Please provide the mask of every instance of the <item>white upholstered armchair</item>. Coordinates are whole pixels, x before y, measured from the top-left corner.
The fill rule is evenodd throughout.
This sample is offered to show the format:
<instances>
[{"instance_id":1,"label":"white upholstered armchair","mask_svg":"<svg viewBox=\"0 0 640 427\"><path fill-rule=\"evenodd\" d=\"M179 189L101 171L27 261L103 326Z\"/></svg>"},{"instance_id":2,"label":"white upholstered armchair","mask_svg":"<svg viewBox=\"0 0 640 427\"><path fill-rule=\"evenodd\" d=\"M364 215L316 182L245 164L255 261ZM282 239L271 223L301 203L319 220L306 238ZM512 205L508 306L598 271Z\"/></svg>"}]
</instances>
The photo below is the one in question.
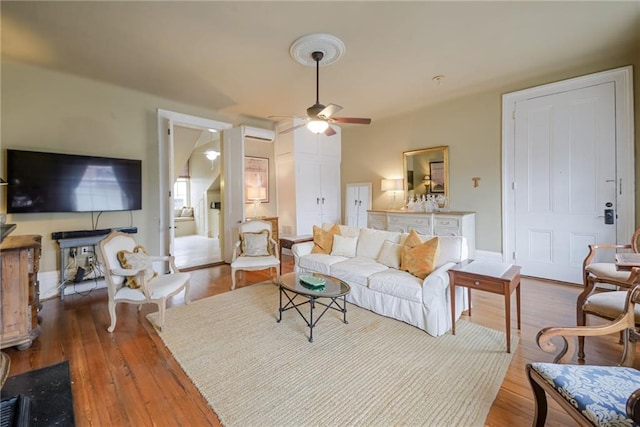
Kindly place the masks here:
<instances>
[{"instance_id":1,"label":"white upholstered armchair","mask_svg":"<svg viewBox=\"0 0 640 427\"><path fill-rule=\"evenodd\" d=\"M121 302L139 305L138 310L140 310L142 304L150 303L158 305L159 312L157 328L162 329L164 322L164 317L167 299L185 290L185 303L190 303L190 275L179 271L172 256L148 256L141 247L137 245L132 235L114 231L99 243L99 249L105 268L104 273L108 289L108 306L111 319L111 323L107 330L112 333L116 324L116 305ZM154 272L152 263L157 261L169 262L170 272L166 274Z\"/></svg>"},{"instance_id":2,"label":"white upholstered armchair","mask_svg":"<svg viewBox=\"0 0 640 427\"><path fill-rule=\"evenodd\" d=\"M272 269L275 269L276 281L279 279L279 267L280 263L279 256L278 244L272 237L271 223L258 220L252 220L241 223L239 229L239 241L234 245L231 266L232 283L231 290L235 289L236 283L236 271L242 270L247 271L255 271L269 269L270 275L273 281L273 276Z\"/></svg>"}]
</instances>

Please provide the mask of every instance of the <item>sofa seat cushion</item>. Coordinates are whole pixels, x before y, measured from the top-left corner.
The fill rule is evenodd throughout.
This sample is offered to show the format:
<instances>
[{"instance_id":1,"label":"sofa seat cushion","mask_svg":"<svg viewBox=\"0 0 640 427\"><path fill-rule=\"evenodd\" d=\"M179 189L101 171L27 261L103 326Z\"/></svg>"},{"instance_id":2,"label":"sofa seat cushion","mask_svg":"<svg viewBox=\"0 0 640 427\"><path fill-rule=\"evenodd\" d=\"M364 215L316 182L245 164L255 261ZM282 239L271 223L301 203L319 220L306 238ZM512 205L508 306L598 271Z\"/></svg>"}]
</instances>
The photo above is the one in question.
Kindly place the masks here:
<instances>
[{"instance_id":1,"label":"sofa seat cushion","mask_svg":"<svg viewBox=\"0 0 640 427\"><path fill-rule=\"evenodd\" d=\"M369 276L368 287L373 290L400 298L416 302L422 302L422 285L423 281L415 276L405 271L392 269L388 269Z\"/></svg>"},{"instance_id":2,"label":"sofa seat cushion","mask_svg":"<svg viewBox=\"0 0 640 427\"><path fill-rule=\"evenodd\" d=\"M298 266L305 271L312 271L324 274L330 274L331 265L339 263L349 259L343 256L336 256L325 254L308 254L299 258Z\"/></svg>"},{"instance_id":3,"label":"sofa seat cushion","mask_svg":"<svg viewBox=\"0 0 640 427\"><path fill-rule=\"evenodd\" d=\"M378 272L383 271L388 269L388 267L373 260L368 258L358 257L354 257L338 263L332 264L330 268L330 275L340 279L352 285L355 284L366 287L368 284L368 277Z\"/></svg>"}]
</instances>

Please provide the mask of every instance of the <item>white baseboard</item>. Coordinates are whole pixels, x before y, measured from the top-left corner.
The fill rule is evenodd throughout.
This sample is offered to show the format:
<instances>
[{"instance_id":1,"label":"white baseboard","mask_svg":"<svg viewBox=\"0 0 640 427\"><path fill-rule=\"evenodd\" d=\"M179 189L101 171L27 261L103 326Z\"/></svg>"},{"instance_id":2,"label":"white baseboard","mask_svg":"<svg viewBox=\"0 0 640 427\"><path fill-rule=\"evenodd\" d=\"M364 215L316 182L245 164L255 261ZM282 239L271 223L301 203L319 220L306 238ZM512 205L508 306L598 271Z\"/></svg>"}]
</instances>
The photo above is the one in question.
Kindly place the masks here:
<instances>
[{"instance_id":1,"label":"white baseboard","mask_svg":"<svg viewBox=\"0 0 640 427\"><path fill-rule=\"evenodd\" d=\"M44 300L59 297L60 295L60 273L57 271L41 272L43 271L38 272L38 277L40 288L40 300ZM102 278L97 280L87 280L76 284L72 282L66 284L64 292L65 295L71 295L77 293L84 293L94 289L106 288L106 281Z\"/></svg>"}]
</instances>

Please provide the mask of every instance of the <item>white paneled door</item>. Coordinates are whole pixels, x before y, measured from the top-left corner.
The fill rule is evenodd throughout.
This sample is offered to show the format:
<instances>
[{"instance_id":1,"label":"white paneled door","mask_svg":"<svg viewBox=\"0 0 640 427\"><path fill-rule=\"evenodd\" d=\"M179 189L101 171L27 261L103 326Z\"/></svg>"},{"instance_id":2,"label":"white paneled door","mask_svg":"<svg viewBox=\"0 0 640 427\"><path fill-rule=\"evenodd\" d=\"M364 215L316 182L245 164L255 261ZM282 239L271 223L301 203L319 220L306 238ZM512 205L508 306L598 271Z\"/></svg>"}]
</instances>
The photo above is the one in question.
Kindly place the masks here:
<instances>
[{"instance_id":1,"label":"white paneled door","mask_svg":"<svg viewBox=\"0 0 640 427\"><path fill-rule=\"evenodd\" d=\"M614 82L601 84L516 102L515 115L515 173L514 177L515 205L515 261L523 267L523 273L532 276L576 283L582 283L582 262L588 251L588 245L598 242L616 242L616 156L615 99Z\"/></svg>"},{"instance_id":2,"label":"white paneled door","mask_svg":"<svg viewBox=\"0 0 640 427\"><path fill-rule=\"evenodd\" d=\"M518 91L503 95L502 129L503 141L503 260L522 266L523 275L582 284L582 262L588 251L588 245L595 243L628 243L635 228L635 173L634 144L633 67L628 66ZM614 261L612 252L597 261Z\"/></svg>"},{"instance_id":3,"label":"white paneled door","mask_svg":"<svg viewBox=\"0 0 640 427\"><path fill-rule=\"evenodd\" d=\"M360 228L367 227L368 214L367 210L371 209L372 193L372 183L352 183L346 185L345 204L346 225Z\"/></svg>"}]
</instances>

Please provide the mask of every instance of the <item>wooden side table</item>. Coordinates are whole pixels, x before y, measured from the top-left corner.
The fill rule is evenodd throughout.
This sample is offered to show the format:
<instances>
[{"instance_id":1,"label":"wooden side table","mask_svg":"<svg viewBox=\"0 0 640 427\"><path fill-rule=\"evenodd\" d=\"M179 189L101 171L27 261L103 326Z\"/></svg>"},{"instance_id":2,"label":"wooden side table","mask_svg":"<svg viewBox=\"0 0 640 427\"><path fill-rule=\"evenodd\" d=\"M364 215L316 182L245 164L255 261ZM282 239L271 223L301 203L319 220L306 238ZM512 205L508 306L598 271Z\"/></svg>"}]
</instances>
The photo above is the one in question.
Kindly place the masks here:
<instances>
[{"instance_id":1,"label":"wooden side table","mask_svg":"<svg viewBox=\"0 0 640 427\"><path fill-rule=\"evenodd\" d=\"M300 236L284 236L280 238L279 243L279 253L281 262L280 265L280 274L282 267L282 254L283 248L291 249L294 244L304 242L313 241L313 235L302 235Z\"/></svg>"},{"instance_id":2,"label":"wooden side table","mask_svg":"<svg viewBox=\"0 0 640 427\"><path fill-rule=\"evenodd\" d=\"M517 329L521 330L520 285L520 266L500 263L476 261L464 261L451 268L448 272L450 279L452 330L452 334L455 335L455 286L462 286L467 288L469 303L469 316L471 316L471 289L479 290L504 295L505 305L506 335L507 353L510 353L511 331L511 294L516 290Z\"/></svg>"}]
</instances>

